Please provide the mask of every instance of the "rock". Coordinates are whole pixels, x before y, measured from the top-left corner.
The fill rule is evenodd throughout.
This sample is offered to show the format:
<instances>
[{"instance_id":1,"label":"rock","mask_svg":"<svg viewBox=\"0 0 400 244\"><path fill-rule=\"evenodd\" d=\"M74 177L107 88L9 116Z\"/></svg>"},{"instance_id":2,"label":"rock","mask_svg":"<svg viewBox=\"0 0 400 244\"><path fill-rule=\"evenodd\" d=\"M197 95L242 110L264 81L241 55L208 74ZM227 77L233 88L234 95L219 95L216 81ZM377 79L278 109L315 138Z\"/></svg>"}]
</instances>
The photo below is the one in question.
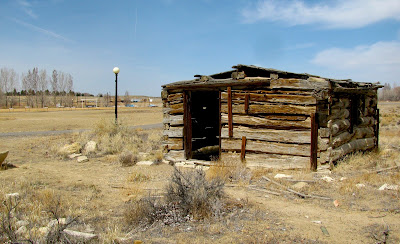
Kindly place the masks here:
<instances>
[{"instance_id":1,"label":"rock","mask_svg":"<svg viewBox=\"0 0 400 244\"><path fill-rule=\"evenodd\" d=\"M399 186L397 185L390 185L386 183L382 185L378 190L382 191L385 190L398 190L399 188Z\"/></svg>"},{"instance_id":2,"label":"rock","mask_svg":"<svg viewBox=\"0 0 400 244\"><path fill-rule=\"evenodd\" d=\"M94 141L90 141L88 142L87 142L84 149L87 154L94 153L96 152L97 148L97 143Z\"/></svg>"},{"instance_id":3,"label":"rock","mask_svg":"<svg viewBox=\"0 0 400 244\"><path fill-rule=\"evenodd\" d=\"M96 234L80 232L67 229L64 229L63 232L70 238L76 241L77 242L85 242L93 240L98 239L98 237Z\"/></svg>"},{"instance_id":4,"label":"rock","mask_svg":"<svg viewBox=\"0 0 400 244\"><path fill-rule=\"evenodd\" d=\"M15 234L19 236L23 236L25 237L28 231L29 230L25 227L27 226L22 226L18 228L19 229L15 231Z\"/></svg>"},{"instance_id":5,"label":"rock","mask_svg":"<svg viewBox=\"0 0 400 244\"><path fill-rule=\"evenodd\" d=\"M60 147L59 154L61 154L67 155L75 153L79 153L81 149L81 145L80 144L76 142L77 143L68 144L64 145L61 149Z\"/></svg>"},{"instance_id":6,"label":"rock","mask_svg":"<svg viewBox=\"0 0 400 244\"><path fill-rule=\"evenodd\" d=\"M141 162L137 162L136 165L147 166L149 166L153 164L153 162L151 161L139 161Z\"/></svg>"},{"instance_id":7,"label":"rock","mask_svg":"<svg viewBox=\"0 0 400 244\"><path fill-rule=\"evenodd\" d=\"M65 225L67 222L65 218L59 218L58 220L56 219L51 220L48 224L47 227L50 228L56 227L58 224L61 225Z\"/></svg>"},{"instance_id":8,"label":"rock","mask_svg":"<svg viewBox=\"0 0 400 244\"><path fill-rule=\"evenodd\" d=\"M47 236L47 235L49 232L49 228L47 227L40 227L38 230L39 235L42 236Z\"/></svg>"},{"instance_id":9,"label":"rock","mask_svg":"<svg viewBox=\"0 0 400 244\"><path fill-rule=\"evenodd\" d=\"M86 162L90 160L85 156L80 156L78 157L77 158L77 162L80 163Z\"/></svg>"},{"instance_id":10,"label":"rock","mask_svg":"<svg viewBox=\"0 0 400 244\"><path fill-rule=\"evenodd\" d=\"M292 188L299 190L307 186L308 184L305 182L299 182L297 183L293 185L292 184Z\"/></svg>"},{"instance_id":11,"label":"rock","mask_svg":"<svg viewBox=\"0 0 400 244\"><path fill-rule=\"evenodd\" d=\"M331 177L327 176L323 176L321 179L327 182L331 182L335 180Z\"/></svg>"},{"instance_id":12,"label":"rock","mask_svg":"<svg viewBox=\"0 0 400 244\"><path fill-rule=\"evenodd\" d=\"M360 189L361 188L365 187L365 184L359 183L355 185L357 186L356 187Z\"/></svg>"},{"instance_id":13,"label":"rock","mask_svg":"<svg viewBox=\"0 0 400 244\"><path fill-rule=\"evenodd\" d=\"M29 222L25 220L20 220L15 223L15 224L17 228L21 228L20 227L29 225Z\"/></svg>"},{"instance_id":14,"label":"rock","mask_svg":"<svg viewBox=\"0 0 400 244\"><path fill-rule=\"evenodd\" d=\"M310 221L313 223L318 224L322 224L322 221Z\"/></svg>"},{"instance_id":15,"label":"rock","mask_svg":"<svg viewBox=\"0 0 400 244\"><path fill-rule=\"evenodd\" d=\"M340 181L344 181L347 180L347 177L342 177L341 176Z\"/></svg>"},{"instance_id":16,"label":"rock","mask_svg":"<svg viewBox=\"0 0 400 244\"><path fill-rule=\"evenodd\" d=\"M75 153L68 155L68 158L73 159L77 157L82 156L82 154L78 153Z\"/></svg>"},{"instance_id":17,"label":"rock","mask_svg":"<svg viewBox=\"0 0 400 244\"><path fill-rule=\"evenodd\" d=\"M8 155L9 151L3 151L5 152L0 152L0 166L2 164Z\"/></svg>"},{"instance_id":18,"label":"rock","mask_svg":"<svg viewBox=\"0 0 400 244\"><path fill-rule=\"evenodd\" d=\"M336 207L340 206L340 202L338 200L334 200L336 201L333 201L334 206Z\"/></svg>"},{"instance_id":19,"label":"rock","mask_svg":"<svg viewBox=\"0 0 400 244\"><path fill-rule=\"evenodd\" d=\"M294 176L290 175L282 174L277 174L273 177L276 179L287 178L291 178Z\"/></svg>"}]
</instances>

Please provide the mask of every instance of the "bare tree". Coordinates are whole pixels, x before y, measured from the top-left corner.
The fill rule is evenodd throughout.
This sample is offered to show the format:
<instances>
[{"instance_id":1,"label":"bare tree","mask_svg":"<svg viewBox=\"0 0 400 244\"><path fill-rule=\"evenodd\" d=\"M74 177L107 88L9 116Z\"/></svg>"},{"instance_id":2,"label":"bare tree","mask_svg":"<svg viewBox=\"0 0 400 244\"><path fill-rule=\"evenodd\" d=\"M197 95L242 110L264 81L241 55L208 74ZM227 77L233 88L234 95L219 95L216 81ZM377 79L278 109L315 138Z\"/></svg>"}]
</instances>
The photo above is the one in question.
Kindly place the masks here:
<instances>
[{"instance_id":1,"label":"bare tree","mask_svg":"<svg viewBox=\"0 0 400 244\"><path fill-rule=\"evenodd\" d=\"M63 106L63 96L65 96L66 92L66 74L63 72L59 71L58 74L58 90L60 94L60 105Z\"/></svg>"},{"instance_id":2,"label":"bare tree","mask_svg":"<svg viewBox=\"0 0 400 244\"><path fill-rule=\"evenodd\" d=\"M57 103L56 102L57 95L58 89L58 74L56 70L53 70L52 74L51 85L52 91L54 98L54 105L55 107Z\"/></svg>"},{"instance_id":3,"label":"bare tree","mask_svg":"<svg viewBox=\"0 0 400 244\"><path fill-rule=\"evenodd\" d=\"M125 106L129 105L130 103L130 96L128 91L125 92L124 100Z\"/></svg>"},{"instance_id":4,"label":"bare tree","mask_svg":"<svg viewBox=\"0 0 400 244\"><path fill-rule=\"evenodd\" d=\"M41 70L39 76L39 82L38 87L40 91L41 99L40 98L41 106L44 107L45 107L45 91L47 90L48 84L48 79L46 70Z\"/></svg>"},{"instance_id":5,"label":"bare tree","mask_svg":"<svg viewBox=\"0 0 400 244\"><path fill-rule=\"evenodd\" d=\"M68 98L68 101L72 100L71 101L70 107L74 106L73 105L73 101L71 97L70 98L71 93L73 96L73 79L72 75L68 73L66 76L66 90Z\"/></svg>"},{"instance_id":6,"label":"bare tree","mask_svg":"<svg viewBox=\"0 0 400 244\"><path fill-rule=\"evenodd\" d=\"M18 76L14 69L10 69L9 72L9 91L7 92L11 93L11 97L10 106L12 108L14 104L14 98L16 90L18 87L19 79L18 81Z\"/></svg>"},{"instance_id":7,"label":"bare tree","mask_svg":"<svg viewBox=\"0 0 400 244\"><path fill-rule=\"evenodd\" d=\"M36 95L35 96L35 104L37 108L38 106L38 96L37 92L39 89L38 90L39 84L39 74L37 66L36 68L33 68L32 73L31 86L32 94Z\"/></svg>"}]
</instances>

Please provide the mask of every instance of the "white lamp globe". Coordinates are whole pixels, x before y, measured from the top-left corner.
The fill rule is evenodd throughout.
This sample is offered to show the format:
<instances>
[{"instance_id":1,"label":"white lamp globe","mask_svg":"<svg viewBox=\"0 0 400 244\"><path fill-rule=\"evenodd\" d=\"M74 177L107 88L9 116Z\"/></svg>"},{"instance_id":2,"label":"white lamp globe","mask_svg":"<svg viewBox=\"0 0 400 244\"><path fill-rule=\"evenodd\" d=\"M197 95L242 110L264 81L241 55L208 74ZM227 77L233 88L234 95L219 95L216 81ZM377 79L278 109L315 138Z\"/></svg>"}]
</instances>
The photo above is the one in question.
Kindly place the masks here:
<instances>
[{"instance_id":1,"label":"white lamp globe","mask_svg":"<svg viewBox=\"0 0 400 244\"><path fill-rule=\"evenodd\" d=\"M113 70L114 73L117 74L119 73L120 69L118 67L114 67Z\"/></svg>"}]
</instances>

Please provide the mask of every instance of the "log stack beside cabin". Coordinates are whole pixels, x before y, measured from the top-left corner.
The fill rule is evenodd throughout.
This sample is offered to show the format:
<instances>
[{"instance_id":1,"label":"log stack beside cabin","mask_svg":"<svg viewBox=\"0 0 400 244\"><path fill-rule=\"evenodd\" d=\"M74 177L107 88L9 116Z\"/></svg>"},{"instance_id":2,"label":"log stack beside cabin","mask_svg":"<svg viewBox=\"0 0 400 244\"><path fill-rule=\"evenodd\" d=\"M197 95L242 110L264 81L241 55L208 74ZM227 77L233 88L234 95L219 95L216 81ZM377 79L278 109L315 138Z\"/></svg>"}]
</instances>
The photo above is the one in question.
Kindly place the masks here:
<instances>
[{"instance_id":1,"label":"log stack beside cabin","mask_svg":"<svg viewBox=\"0 0 400 244\"><path fill-rule=\"evenodd\" d=\"M240 159L249 166L277 167L282 168L310 168L315 170L319 164L333 163L351 152L370 150L378 146L379 124L379 111L377 107L377 90L381 85L370 83L362 83L345 80L330 79L308 74L300 74L246 65L238 65L232 70L208 76L196 75L196 79L171 83L163 86L162 95L164 111L164 133L165 159L173 161L181 161L191 159L213 160L219 158L226 160L233 158Z\"/></svg>"}]
</instances>

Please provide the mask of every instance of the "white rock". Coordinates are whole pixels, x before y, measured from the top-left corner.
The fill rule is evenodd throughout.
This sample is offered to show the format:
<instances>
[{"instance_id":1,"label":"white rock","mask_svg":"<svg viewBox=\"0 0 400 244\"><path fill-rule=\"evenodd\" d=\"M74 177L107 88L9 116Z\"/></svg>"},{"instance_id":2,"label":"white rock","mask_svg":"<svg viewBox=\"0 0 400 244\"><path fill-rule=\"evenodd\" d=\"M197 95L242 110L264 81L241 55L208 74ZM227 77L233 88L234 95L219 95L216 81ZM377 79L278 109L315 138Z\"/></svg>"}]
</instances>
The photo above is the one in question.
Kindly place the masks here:
<instances>
[{"instance_id":1,"label":"white rock","mask_svg":"<svg viewBox=\"0 0 400 244\"><path fill-rule=\"evenodd\" d=\"M399 188L399 186L397 185L390 185L386 183L382 185L378 190L382 191L385 190L398 190Z\"/></svg>"},{"instance_id":2,"label":"white rock","mask_svg":"<svg viewBox=\"0 0 400 244\"><path fill-rule=\"evenodd\" d=\"M331 182L335 180L331 177L327 176L323 176L321 179L327 182Z\"/></svg>"},{"instance_id":3,"label":"white rock","mask_svg":"<svg viewBox=\"0 0 400 244\"><path fill-rule=\"evenodd\" d=\"M66 229L62 231L70 237L76 239L84 241L89 241L95 239L99 238L98 237L96 234L80 232L67 229Z\"/></svg>"},{"instance_id":4,"label":"white rock","mask_svg":"<svg viewBox=\"0 0 400 244\"><path fill-rule=\"evenodd\" d=\"M356 184L356 187L360 189L361 188L365 187L365 184L359 183L360 184Z\"/></svg>"},{"instance_id":5,"label":"white rock","mask_svg":"<svg viewBox=\"0 0 400 244\"><path fill-rule=\"evenodd\" d=\"M80 156L77 158L77 162L80 163L81 163L89 161L89 159L85 156Z\"/></svg>"},{"instance_id":6,"label":"white rock","mask_svg":"<svg viewBox=\"0 0 400 244\"><path fill-rule=\"evenodd\" d=\"M38 230L40 236L46 236L49 232L49 228L47 227L40 227Z\"/></svg>"},{"instance_id":7,"label":"white rock","mask_svg":"<svg viewBox=\"0 0 400 244\"><path fill-rule=\"evenodd\" d=\"M21 226L21 228L20 226L16 232L15 230L15 234L17 235L24 236L27 232L28 231L26 227L27 226Z\"/></svg>"},{"instance_id":8,"label":"white rock","mask_svg":"<svg viewBox=\"0 0 400 244\"><path fill-rule=\"evenodd\" d=\"M86 153L92 153L96 152L97 148L97 143L94 141L90 141L88 142L87 142L84 149Z\"/></svg>"},{"instance_id":9,"label":"white rock","mask_svg":"<svg viewBox=\"0 0 400 244\"><path fill-rule=\"evenodd\" d=\"M341 177L340 180L341 181L347 180L347 177Z\"/></svg>"},{"instance_id":10,"label":"white rock","mask_svg":"<svg viewBox=\"0 0 400 244\"><path fill-rule=\"evenodd\" d=\"M15 223L15 224L17 228L21 228L20 227L29 225L29 222L25 220L20 220Z\"/></svg>"},{"instance_id":11,"label":"white rock","mask_svg":"<svg viewBox=\"0 0 400 244\"><path fill-rule=\"evenodd\" d=\"M313 223L318 224L322 224L322 221L310 221Z\"/></svg>"},{"instance_id":12,"label":"white rock","mask_svg":"<svg viewBox=\"0 0 400 244\"><path fill-rule=\"evenodd\" d=\"M277 174L273 177L276 179L287 178L291 178L294 176L290 175L282 174Z\"/></svg>"},{"instance_id":13,"label":"white rock","mask_svg":"<svg viewBox=\"0 0 400 244\"><path fill-rule=\"evenodd\" d=\"M78 153L75 153L68 155L68 158L72 159L78 157L83 155L79 153L78 155Z\"/></svg>"},{"instance_id":14,"label":"white rock","mask_svg":"<svg viewBox=\"0 0 400 244\"><path fill-rule=\"evenodd\" d=\"M137 162L136 165L149 166L153 164L153 162L151 161L139 161L141 162Z\"/></svg>"},{"instance_id":15,"label":"white rock","mask_svg":"<svg viewBox=\"0 0 400 244\"><path fill-rule=\"evenodd\" d=\"M47 227L51 228L58 225L58 224L63 225L65 225L67 223L65 218L59 218L58 220L56 219L51 220L48 224Z\"/></svg>"}]
</instances>

